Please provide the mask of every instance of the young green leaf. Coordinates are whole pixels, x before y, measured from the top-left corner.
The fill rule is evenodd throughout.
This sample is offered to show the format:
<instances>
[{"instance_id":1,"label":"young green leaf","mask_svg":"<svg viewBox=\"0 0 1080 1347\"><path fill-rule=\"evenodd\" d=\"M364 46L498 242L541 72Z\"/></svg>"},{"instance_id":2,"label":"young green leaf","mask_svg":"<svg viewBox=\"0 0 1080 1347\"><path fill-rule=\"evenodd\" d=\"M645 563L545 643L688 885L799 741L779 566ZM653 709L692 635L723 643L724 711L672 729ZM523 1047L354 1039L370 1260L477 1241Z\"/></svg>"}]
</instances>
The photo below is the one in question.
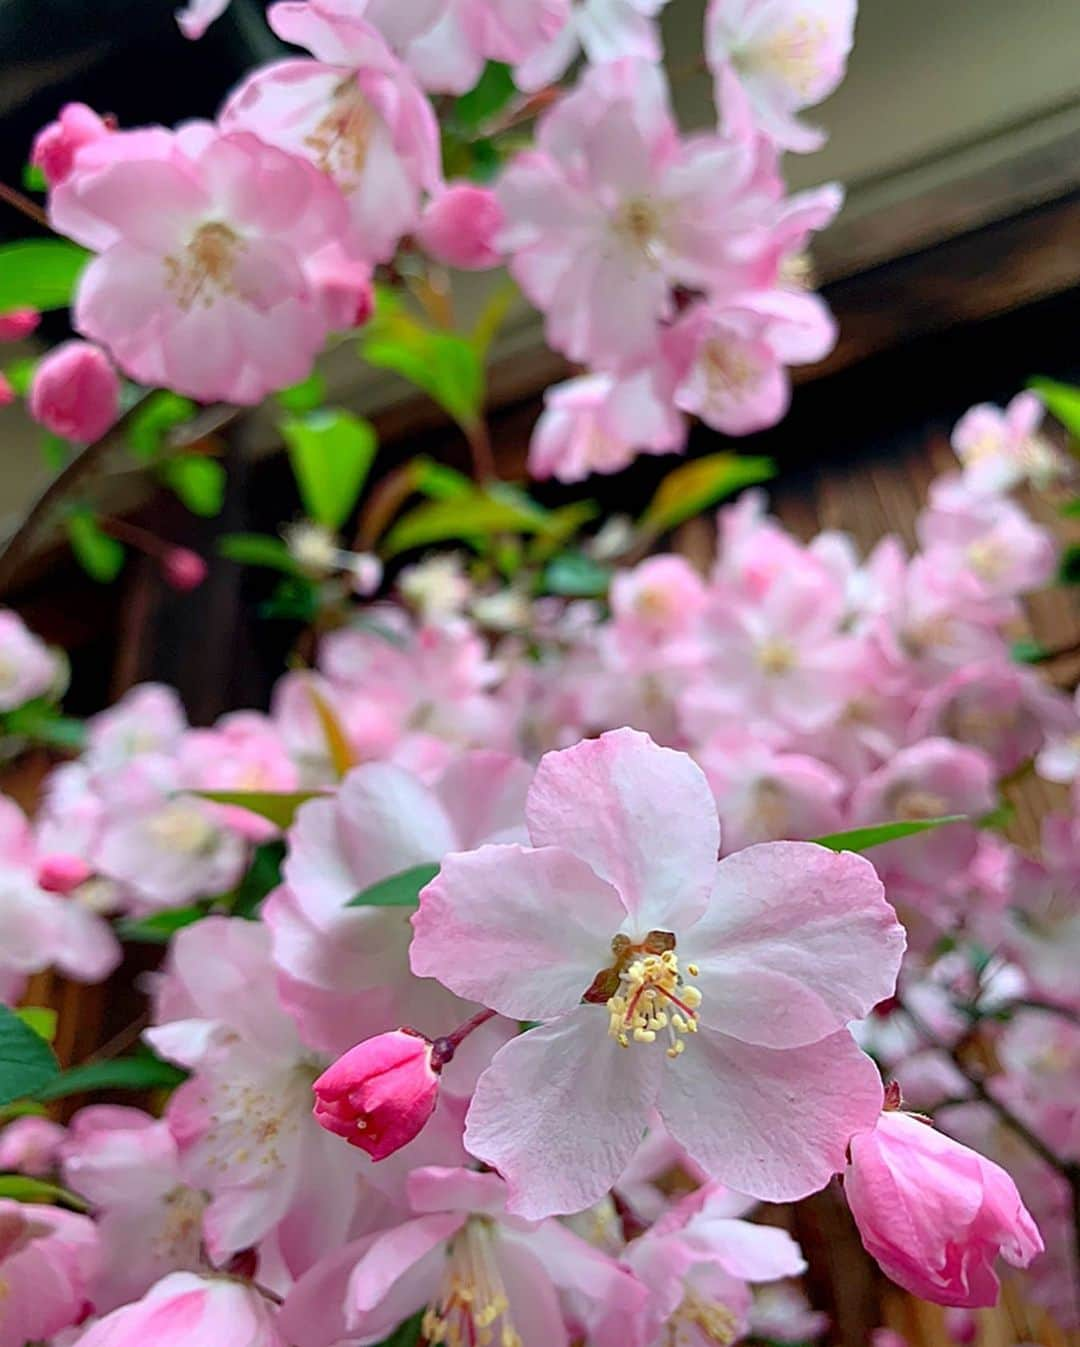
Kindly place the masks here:
<instances>
[{"instance_id":1,"label":"young green leaf","mask_svg":"<svg viewBox=\"0 0 1080 1347\"><path fill-rule=\"evenodd\" d=\"M1037 393L1049 411L1074 437L1080 438L1080 387L1043 377L1037 377L1029 380L1028 387Z\"/></svg>"},{"instance_id":2,"label":"young green leaf","mask_svg":"<svg viewBox=\"0 0 1080 1347\"><path fill-rule=\"evenodd\" d=\"M5 1006L0 1006L0 1106L28 1096L35 1096L58 1077L59 1065L48 1043L13 1011Z\"/></svg>"},{"instance_id":3,"label":"young green leaf","mask_svg":"<svg viewBox=\"0 0 1080 1347\"><path fill-rule=\"evenodd\" d=\"M568 552L554 558L548 564L543 574L543 588L548 593L565 597L594 598L606 596L613 572L610 567L603 566L581 553Z\"/></svg>"},{"instance_id":4,"label":"young green leaf","mask_svg":"<svg viewBox=\"0 0 1080 1347\"><path fill-rule=\"evenodd\" d=\"M301 805L321 795L320 791L271 792L212 790L201 790L189 792L203 799L216 803L242 809L268 820L281 829L289 828Z\"/></svg>"},{"instance_id":5,"label":"young green leaf","mask_svg":"<svg viewBox=\"0 0 1080 1347\"><path fill-rule=\"evenodd\" d=\"M171 460L164 466L163 475L165 482L192 513L205 518L211 518L220 514L224 504L227 481L226 469L215 459L199 455L186 455Z\"/></svg>"},{"instance_id":6,"label":"young green leaf","mask_svg":"<svg viewBox=\"0 0 1080 1347\"><path fill-rule=\"evenodd\" d=\"M88 1205L82 1198L62 1187L44 1180L19 1174L1 1174L0 1179L0 1198L31 1204L63 1205L79 1211L85 1211L89 1209Z\"/></svg>"},{"instance_id":7,"label":"young green leaf","mask_svg":"<svg viewBox=\"0 0 1080 1347\"><path fill-rule=\"evenodd\" d=\"M224 534L218 541L218 552L224 557L237 563L276 570L291 575L297 575L300 570L285 543L279 538L269 535L250 533Z\"/></svg>"},{"instance_id":8,"label":"young green leaf","mask_svg":"<svg viewBox=\"0 0 1080 1347\"><path fill-rule=\"evenodd\" d=\"M835 851L845 851L862 852L877 846L951 824L970 821L963 815L953 815L929 819L891 822L864 827L812 839L817 844Z\"/></svg>"},{"instance_id":9,"label":"young green leaf","mask_svg":"<svg viewBox=\"0 0 1080 1347\"><path fill-rule=\"evenodd\" d=\"M169 432L191 420L197 411L196 404L190 400L167 390L158 390L145 398L132 413L125 430L125 441L135 455L144 460L151 460L162 450Z\"/></svg>"},{"instance_id":10,"label":"young green leaf","mask_svg":"<svg viewBox=\"0 0 1080 1347\"><path fill-rule=\"evenodd\" d=\"M327 396L327 387L325 378L317 371L313 371L305 380L288 388L279 391L275 396L278 403L286 410L295 414L301 414L311 412L322 406Z\"/></svg>"},{"instance_id":11,"label":"young green leaf","mask_svg":"<svg viewBox=\"0 0 1080 1347\"><path fill-rule=\"evenodd\" d=\"M746 487L766 481L775 475L776 469L772 460L764 457L747 457L725 452L691 460L677 467L665 477L640 521L640 527L648 534L660 534L699 514Z\"/></svg>"},{"instance_id":12,"label":"young green leaf","mask_svg":"<svg viewBox=\"0 0 1080 1347\"><path fill-rule=\"evenodd\" d=\"M301 418L291 417L281 423L281 432L287 444L290 460L306 512L313 521L334 532L340 529L352 512L373 463L377 447L376 433L370 423L341 409L326 409Z\"/></svg>"},{"instance_id":13,"label":"young green leaf","mask_svg":"<svg viewBox=\"0 0 1080 1347\"><path fill-rule=\"evenodd\" d=\"M122 940L135 943L166 945L176 932L200 920L207 915L205 907L190 906L155 913L139 918L128 918L118 921L115 926L116 935Z\"/></svg>"},{"instance_id":14,"label":"young green leaf","mask_svg":"<svg viewBox=\"0 0 1080 1347\"><path fill-rule=\"evenodd\" d=\"M517 91L509 66L496 61L489 61L474 88L457 99L453 107L452 118L455 125L463 131L470 132L478 129L504 108L515 95Z\"/></svg>"},{"instance_id":15,"label":"young green leaf","mask_svg":"<svg viewBox=\"0 0 1080 1347\"><path fill-rule=\"evenodd\" d=\"M172 1089L186 1080L186 1073L149 1052L144 1052L128 1057L88 1063L54 1075L51 1080L33 1091L36 1098L43 1101L50 1101L84 1093L102 1090L133 1090Z\"/></svg>"},{"instance_id":16,"label":"young green leaf","mask_svg":"<svg viewBox=\"0 0 1080 1347\"><path fill-rule=\"evenodd\" d=\"M84 509L69 514L66 523L68 538L77 561L92 578L100 583L109 583L116 578L124 564L125 550L120 542L103 532L92 514Z\"/></svg>"},{"instance_id":17,"label":"young green leaf","mask_svg":"<svg viewBox=\"0 0 1080 1347\"><path fill-rule=\"evenodd\" d=\"M439 864L432 863L413 867L376 883L351 899L347 906L352 907L402 907L415 906L418 902L420 891L435 878L439 871Z\"/></svg>"},{"instance_id":18,"label":"young green leaf","mask_svg":"<svg viewBox=\"0 0 1080 1347\"><path fill-rule=\"evenodd\" d=\"M416 507L398 521L388 534L382 549L386 556L448 540L487 538L497 533L542 533L549 522L549 513L531 503L507 494L474 490L470 496L431 501Z\"/></svg>"},{"instance_id":19,"label":"young green leaf","mask_svg":"<svg viewBox=\"0 0 1080 1347\"><path fill-rule=\"evenodd\" d=\"M58 1015L55 1008L32 1006L19 1008L15 1012L18 1018L47 1043L52 1044L55 1038L58 1019Z\"/></svg>"},{"instance_id":20,"label":"young green leaf","mask_svg":"<svg viewBox=\"0 0 1080 1347\"><path fill-rule=\"evenodd\" d=\"M77 281L90 256L86 250L64 240L56 239L34 239L0 245L0 315L24 308L47 310L66 308L69 304Z\"/></svg>"},{"instance_id":21,"label":"young green leaf","mask_svg":"<svg viewBox=\"0 0 1080 1347\"><path fill-rule=\"evenodd\" d=\"M9 383L13 392L18 396L25 396L29 391L39 360L34 358L25 358L13 362L5 367L3 372Z\"/></svg>"}]
</instances>

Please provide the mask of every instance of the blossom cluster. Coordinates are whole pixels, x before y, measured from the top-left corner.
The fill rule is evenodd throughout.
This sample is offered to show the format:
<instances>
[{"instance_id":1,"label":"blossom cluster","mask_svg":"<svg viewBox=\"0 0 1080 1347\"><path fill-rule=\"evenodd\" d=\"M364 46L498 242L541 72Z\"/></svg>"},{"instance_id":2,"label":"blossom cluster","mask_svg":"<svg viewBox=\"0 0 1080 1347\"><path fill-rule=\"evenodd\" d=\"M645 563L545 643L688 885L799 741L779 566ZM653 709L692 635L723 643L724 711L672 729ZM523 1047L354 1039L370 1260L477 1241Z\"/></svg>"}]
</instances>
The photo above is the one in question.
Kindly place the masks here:
<instances>
[{"instance_id":1,"label":"blossom cluster","mask_svg":"<svg viewBox=\"0 0 1080 1347\"><path fill-rule=\"evenodd\" d=\"M1080 776L1080 717L1072 702L1011 656L1023 595L1052 578L1056 547L1009 491L1064 470L1025 394L1006 411L977 407L955 429L958 470L932 484L914 556L887 538L865 559L841 533L796 540L752 492L719 514L717 559L707 576L673 553L618 569L608 603L526 600L513 629L491 623L492 601L450 568L404 575L397 599L356 603L353 622L323 637L316 669L285 674L268 713L234 712L209 729L190 728L171 690L142 685L89 723L86 750L53 770L32 823L8 801L0 821L0 987L14 1003L28 974L52 964L88 981L105 976L120 955L116 936L171 919L168 954L151 987L153 1052L187 1073L160 1115L93 1104L63 1127L38 1115L18 1118L0 1130L0 1165L62 1183L89 1213L0 1202L0 1343L14 1347L82 1324L77 1342L316 1347L383 1342L403 1324L429 1344L728 1344L748 1334L802 1341L825 1328L790 1282L806 1265L790 1234L754 1220L759 1204L798 1201L838 1176L866 1248L900 1286L958 1311L994 1302L997 1256L1020 1268L1064 1324L1075 1316L1066 1183L1045 1158L1080 1159L1078 947L1080 803L1046 821L1042 858L1027 856L994 826L1005 785L1024 769L1065 784ZM43 658L33 638L19 634L7 684L32 696ZM973 1045L990 1054L977 1091L963 1065ZM882 825L889 839L861 856L859 831ZM1001 1119L1018 1120L1043 1150L1033 1150Z\"/></svg>"}]
</instances>

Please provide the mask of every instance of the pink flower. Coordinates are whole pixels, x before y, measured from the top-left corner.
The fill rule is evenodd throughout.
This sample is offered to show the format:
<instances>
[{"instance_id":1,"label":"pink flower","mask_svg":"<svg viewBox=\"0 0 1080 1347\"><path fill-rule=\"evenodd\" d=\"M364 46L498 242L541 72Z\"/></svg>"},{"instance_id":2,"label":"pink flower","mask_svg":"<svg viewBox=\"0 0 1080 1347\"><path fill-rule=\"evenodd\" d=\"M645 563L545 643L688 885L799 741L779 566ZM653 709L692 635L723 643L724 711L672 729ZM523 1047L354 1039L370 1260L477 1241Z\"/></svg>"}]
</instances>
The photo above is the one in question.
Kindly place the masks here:
<instances>
[{"instance_id":1,"label":"pink flower","mask_svg":"<svg viewBox=\"0 0 1080 1347\"><path fill-rule=\"evenodd\" d=\"M855 1047L845 1025L891 993L905 940L869 862L802 843L772 843L718 861L719 827L708 783L692 761L629 729L544 757L529 792L526 813L533 847L490 846L445 857L440 874L424 891L413 924L412 969L512 1018L543 1021L502 1048L479 1080L467 1121L466 1147L508 1179L511 1211L530 1217L581 1210L606 1193L636 1149L653 1108L695 1162L741 1192L775 1201L797 1197L821 1187L842 1164L847 1139L880 1105L877 1071Z\"/></svg>"},{"instance_id":2,"label":"pink flower","mask_svg":"<svg viewBox=\"0 0 1080 1347\"><path fill-rule=\"evenodd\" d=\"M554 477L563 482L582 481L592 473L614 473L628 466L639 453L661 454L680 451L685 444L688 426L664 391L662 370L646 366L624 377L600 374L581 377L550 387L544 395L545 409L534 430L529 451L529 474L538 479Z\"/></svg>"},{"instance_id":3,"label":"pink flower","mask_svg":"<svg viewBox=\"0 0 1080 1347\"><path fill-rule=\"evenodd\" d=\"M438 1095L439 1077L433 1065L431 1041L411 1030L398 1030L364 1041L342 1056L317 1079L313 1087L316 1097L314 1113L318 1123L379 1161L400 1149L420 1133L433 1112Z\"/></svg>"},{"instance_id":4,"label":"pink flower","mask_svg":"<svg viewBox=\"0 0 1080 1347\"><path fill-rule=\"evenodd\" d=\"M0 1284L5 1290L0 1302L0 1347L23 1347L28 1342L47 1338L81 1322L92 1309L88 1294L97 1256L97 1233L90 1219L51 1206L25 1206L7 1199L0 1199Z\"/></svg>"},{"instance_id":5,"label":"pink flower","mask_svg":"<svg viewBox=\"0 0 1080 1347\"><path fill-rule=\"evenodd\" d=\"M113 706L88 720L87 764L96 772L111 772L140 756L151 754L171 754L187 726L184 709L175 690L162 684L144 683L131 689Z\"/></svg>"},{"instance_id":6,"label":"pink flower","mask_svg":"<svg viewBox=\"0 0 1080 1347\"><path fill-rule=\"evenodd\" d=\"M498 265L502 257L493 243L504 222L504 213L493 190L468 182L456 182L449 184L428 203L416 234L417 242L436 260L457 268L471 270L484 270Z\"/></svg>"},{"instance_id":7,"label":"pink flower","mask_svg":"<svg viewBox=\"0 0 1080 1347\"><path fill-rule=\"evenodd\" d=\"M28 629L19 616L12 610L0 608L0 712L12 710L47 693L57 680L58 670L57 660L46 645Z\"/></svg>"},{"instance_id":8,"label":"pink flower","mask_svg":"<svg viewBox=\"0 0 1080 1347\"><path fill-rule=\"evenodd\" d=\"M40 323L41 317L37 311L31 308L22 308L0 315L0 342L18 341L23 339L35 331Z\"/></svg>"},{"instance_id":9,"label":"pink flower","mask_svg":"<svg viewBox=\"0 0 1080 1347\"><path fill-rule=\"evenodd\" d=\"M59 229L100 252L81 277L75 308L78 329L107 346L123 369L142 384L161 384L203 401L221 399L248 405L305 377L329 330L321 294L305 266L324 245L340 241L346 225L344 204L331 182L304 161L243 132L222 133L206 123L188 123L173 134L160 131L117 133L96 157L85 151L75 174L52 199L52 216Z\"/></svg>"},{"instance_id":10,"label":"pink flower","mask_svg":"<svg viewBox=\"0 0 1080 1347\"><path fill-rule=\"evenodd\" d=\"M653 642L680 637L691 632L706 606L707 592L702 578L683 557L672 555L661 555L648 558L633 568L619 571L612 580L609 599L621 640L631 642Z\"/></svg>"},{"instance_id":11,"label":"pink flower","mask_svg":"<svg viewBox=\"0 0 1080 1347\"><path fill-rule=\"evenodd\" d=\"M88 443L100 438L111 428L119 414L120 382L107 356L99 347L83 341L68 341L50 351L35 368L29 392L28 406L31 416L48 430L62 438L82 443Z\"/></svg>"},{"instance_id":12,"label":"pink flower","mask_svg":"<svg viewBox=\"0 0 1080 1347\"><path fill-rule=\"evenodd\" d=\"M227 10L230 0L188 0L187 5L176 13L177 22L183 35L190 40L199 40L211 24Z\"/></svg>"},{"instance_id":13,"label":"pink flower","mask_svg":"<svg viewBox=\"0 0 1080 1347\"><path fill-rule=\"evenodd\" d=\"M285 1347L285 1340L278 1328L275 1314L268 1300L251 1286L225 1278L205 1278L179 1271L161 1280L140 1300L116 1310L91 1326L79 1340L79 1347L168 1347Z\"/></svg>"},{"instance_id":14,"label":"pink flower","mask_svg":"<svg viewBox=\"0 0 1080 1347\"><path fill-rule=\"evenodd\" d=\"M437 192L441 179L438 128L431 106L407 70L397 60L374 29L335 5L281 0L268 11L271 24L280 37L312 52L316 60L284 60L257 70L232 94L220 117L224 129L250 131L263 140L310 161L344 195L351 223L346 242L361 260L372 263L388 260L401 238L419 222L421 191Z\"/></svg>"},{"instance_id":15,"label":"pink flower","mask_svg":"<svg viewBox=\"0 0 1080 1347\"><path fill-rule=\"evenodd\" d=\"M35 138L31 153L31 163L41 170L50 188L56 187L70 176L81 147L103 140L112 134L114 128L87 105L75 102L66 104L61 110L57 120L44 127Z\"/></svg>"},{"instance_id":16,"label":"pink flower","mask_svg":"<svg viewBox=\"0 0 1080 1347\"><path fill-rule=\"evenodd\" d=\"M796 114L826 98L842 80L853 37L857 0L711 0L706 19L706 54L715 79L717 104L727 122L743 118L742 104L747 102L758 125L783 148L804 152L821 148L825 134L801 121Z\"/></svg>"},{"instance_id":17,"label":"pink flower","mask_svg":"<svg viewBox=\"0 0 1080 1347\"><path fill-rule=\"evenodd\" d=\"M1068 784L1074 781L1080 773L1080 689L1074 696L1071 715L1064 729L1057 727L1037 756L1036 768L1040 776L1049 781Z\"/></svg>"},{"instance_id":18,"label":"pink flower","mask_svg":"<svg viewBox=\"0 0 1080 1347\"><path fill-rule=\"evenodd\" d=\"M891 1279L911 1293L939 1304L972 1308L996 1304L999 1284L992 1265L999 1254L1012 1266L1027 1267L1044 1246L1038 1230L1023 1204L1011 1178L994 1163L934 1129L932 1125L901 1112L885 1112L874 1129L861 1132L851 1139L850 1161L844 1175L844 1191L865 1247Z\"/></svg>"},{"instance_id":19,"label":"pink flower","mask_svg":"<svg viewBox=\"0 0 1080 1347\"><path fill-rule=\"evenodd\" d=\"M518 65L546 52L552 43L557 43L569 24L572 0L447 0L435 24L400 46L405 60L425 87L439 92L464 93L476 84L488 60ZM378 10L381 24L386 29L384 15L390 0L377 0L372 8Z\"/></svg>"},{"instance_id":20,"label":"pink flower","mask_svg":"<svg viewBox=\"0 0 1080 1347\"><path fill-rule=\"evenodd\" d=\"M0 1133L0 1170L13 1171L36 1177L42 1177L52 1172L57 1152L66 1135L65 1129L47 1118L30 1115L10 1121Z\"/></svg>"},{"instance_id":21,"label":"pink flower","mask_svg":"<svg viewBox=\"0 0 1080 1347\"><path fill-rule=\"evenodd\" d=\"M555 37L516 66L513 79L520 90L531 92L558 81L581 51L590 63L597 65L627 57L658 61L663 53L655 19L668 0L579 0L572 5L568 18Z\"/></svg>"},{"instance_id":22,"label":"pink flower","mask_svg":"<svg viewBox=\"0 0 1080 1347\"><path fill-rule=\"evenodd\" d=\"M201 586L208 574L207 564L199 554L187 548L173 547L164 557L162 563L162 574L167 584L179 592L189 592Z\"/></svg>"},{"instance_id":23,"label":"pink flower","mask_svg":"<svg viewBox=\"0 0 1080 1347\"><path fill-rule=\"evenodd\" d=\"M968 411L953 429L952 444L963 466L965 480L975 491L993 494L1007 491L1026 479L1042 487L1066 474L1067 464L1054 447L1040 432L1045 408L1034 393L1021 393L1012 400L1004 411L989 404L980 404Z\"/></svg>"},{"instance_id":24,"label":"pink flower","mask_svg":"<svg viewBox=\"0 0 1080 1347\"><path fill-rule=\"evenodd\" d=\"M530 300L545 314L549 343L570 358L604 368L624 367L653 355L663 321L673 315L675 286L705 289L745 276L780 188L773 167L751 140L724 140L710 134L681 141L670 110L668 89L661 69L653 63L628 59L589 69L575 90L541 120L535 149L518 154L503 174L497 191L508 221L497 245L511 255L510 270Z\"/></svg>"}]
</instances>

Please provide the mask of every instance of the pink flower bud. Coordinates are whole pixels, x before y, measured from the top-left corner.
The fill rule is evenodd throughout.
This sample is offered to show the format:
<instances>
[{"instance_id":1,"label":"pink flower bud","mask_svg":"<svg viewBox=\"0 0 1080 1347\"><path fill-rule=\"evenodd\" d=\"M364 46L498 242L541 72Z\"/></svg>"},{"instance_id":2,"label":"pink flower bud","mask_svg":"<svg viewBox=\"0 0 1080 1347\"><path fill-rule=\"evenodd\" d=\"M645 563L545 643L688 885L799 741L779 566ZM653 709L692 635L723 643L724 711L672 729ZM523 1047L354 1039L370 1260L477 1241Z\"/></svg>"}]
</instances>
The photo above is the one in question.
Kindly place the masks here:
<instances>
[{"instance_id":1,"label":"pink flower bud","mask_svg":"<svg viewBox=\"0 0 1080 1347\"><path fill-rule=\"evenodd\" d=\"M104 139L111 133L111 127L92 109L83 103L69 103L63 107L57 120L49 124L38 133L32 146L31 163L41 170L49 186L54 187L63 182L71 174L78 150L85 145Z\"/></svg>"},{"instance_id":2,"label":"pink flower bud","mask_svg":"<svg viewBox=\"0 0 1080 1347\"><path fill-rule=\"evenodd\" d=\"M54 1167L57 1154L67 1135L63 1127L47 1118L32 1115L12 1120L0 1132L0 1169L37 1177L46 1176Z\"/></svg>"},{"instance_id":3,"label":"pink flower bud","mask_svg":"<svg viewBox=\"0 0 1080 1347\"><path fill-rule=\"evenodd\" d=\"M468 270L484 270L498 265L501 259L494 245L495 238L504 223L503 211L494 193L488 189L466 182L451 183L428 204L416 234L417 241L433 258L450 266Z\"/></svg>"},{"instance_id":4,"label":"pink flower bud","mask_svg":"<svg viewBox=\"0 0 1080 1347\"><path fill-rule=\"evenodd\" d=\"M60 437L82 443L87 443L102 437L114 423L119 413L120 382L104 351L97 346L81 341L73 340L60 345L43 358L34 373L29 396L29 410L34 420Z\"/></svg>"},{"instance_id":5,"label":"pink flower bud","mask_svg":"<svg viewBox=\"0 0 1080 1347\"><path fill-rule=\"evenodd\" d=\"M978 1322L973 1314L969 1310L961 1308L951 1308L946 1311L944 1318L946 1330L952 1341L962 1347L968 1347L977 1341L979 1331Z\"/></svg>"},{"instance_id":6,"label":"pink flower bud","mask_svg":"<svg viewBox=\"0 0 1080 1347\"><path fill-rule=\"evenodd\" d=\"M38 326L40 322L40 314L32 308L21 308L0 316L0 342L21 340L32 333Z\"/></svg>"},{"instance_id":7,"label":"pink flower bud","mask_svg":"<svg viewBox=\"0 0 1080 1347\"><path fill-rule=\"evenodd\" d=\"M58 853L44 857L39 863L37 877L38 886L46 891L63 895L69 894L90 878L92 871L89 865L78 856Z\"/></svg>"},{"instance_id":8,"label":"pink flower bud","mask_svg":"<svg viewBox=\"0 0 1080 1347\"><path fill-rule=\"evenodd\" d=\"M15 390L6 376L0 371L0 407L11 405L15 401L16 397Z\"/></svg>"},{"instance_id":9,"label":"pink flower bud","mask_svg":"<svg viewBox=\"0 0 1080 1347\"><path fill-rule=\"evenodd\" d=\"M935 1303L964 1308L988 1307L996 1302L999 1283L992 1264L999 1254L1012 1266L1027 1267L1045 1245L1010 1176L996 1164L939 1132L931 1125L902 1112L884 1112L873 1130L859 1133L851 1139L849 1164L844 1179L844 1190L864 1246L893 1281L915 1295Z\"/></svg>"},{"instance_id":10,"label":"pink flower bud","mask_svg":"<svg viewBox=\"0 0 1080 1347\"><path fill-rule=\"evenodd\" d=\"M191 549L177 547L169 550L162 560L162 573L166 583L179 592L189 592L199 587L206 579L208 568L205 560Z\"/></svg>"},{"instance_id":11,"label":"pink flower bud","mask_svg":"<svg viewBox=\"0 0 1080 1347\"><path fill-rule=\"evenodd\" d=\"M437 1099L439 1078L433 1063L433 1044L413 1030L401 1029L374 1037L352 1048L322 1074L313 1087L316 1097L314 1115L319 1124L362 1149L375 1160L385 1159L415 1138L430 1118Z\"/></svg>"}]
</instances>

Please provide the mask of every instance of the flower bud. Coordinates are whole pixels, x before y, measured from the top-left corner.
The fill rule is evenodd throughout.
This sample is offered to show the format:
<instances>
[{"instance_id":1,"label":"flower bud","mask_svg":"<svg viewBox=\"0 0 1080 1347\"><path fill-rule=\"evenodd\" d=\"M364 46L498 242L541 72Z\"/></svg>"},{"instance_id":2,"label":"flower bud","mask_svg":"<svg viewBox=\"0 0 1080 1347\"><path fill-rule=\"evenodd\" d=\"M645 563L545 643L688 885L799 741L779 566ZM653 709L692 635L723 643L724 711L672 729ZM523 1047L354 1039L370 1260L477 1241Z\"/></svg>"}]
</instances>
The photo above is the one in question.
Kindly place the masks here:
<instances>
[{"instance_id":1,"label":"flower bud","mask_svg":"<svg viewBox=\"0 0 1080 1347\"><path fill-rule=\"evenodd\" d=\"M187 592L198 588L206 579L208 568L204 559L192 550L181 547L170 548L162 560L162 575L168 585L179 592Z\"/></svg>"},{"instance_id":2,"label":"flower bud","mask_svg":"<svg viewBox=\"0 0 1080 1347\"><path fill-rule=\"evenodd\" d=\"M22 308L0 315L0 342L16 341L21 340L32 333L38 326L40 322L40 314L32 308Z\"/></svg>"},{"instance_id":3,"label":"flower bud","mask_svg":"<svg viewBox=\"0 0 1080 1347\"><path fill-rule=\"evenodd\" d=\"M1008 1174L994 1163L903 1111L883 1112L875 1129L856 1134L850 1142L850 1161L844 1177L844 1190L865 1247L894 1282L918 1297L947 1306L974 1308L995 1304L999 1285L992 1263L999 1254L1012 1266L1025 1267L1044 1249L1042 1238Z\"/></svg>"},{"instance_id":4,"label":"flower bud","mask_svg":"<svg viewBox=\"0 0 1080 1347\"><path fill-rule=\"evenodd\" d=\"M945 1328L952 1341L960 1347L969 1347L977 1341L979 1330L978 1322L973 1314L969 1310L961 1308L951 1308L946 1311L944 1316Z\"/></svg>"},{"instance_id":5,"label":"flower bud","mask_svg":"<svg viewBox=\"0 0 1080 1347\"><path fill-rule=\"evenodd\" d=\"M466 182L451 183L428 204L416 233L417 242L436 260L453 267L469 270L484 270L498 265L501 259L494 245L494 241L504 222L503 211L494 193L488 189Z\"/></svg>"},{"instance_id":6,"label":"flower bud","mask_svg":"<svg viewBox=\"0 0 1080 1347\"><path fill-rule=\"evenodd\" d=\"M319 1124L363 1150L375 1160L386 1158L415 1138L430 1118L437 1100L439 1077L433 1063L433 1044L415 1031L401 1029L369 1039L352 1048L322 1074L313 1086L316 1097L314 1115Z\"/></svg>"},{"instance_id":7,"label":"flower bud","mask_svg":"<svg viewBox=\"0 0 1080 1347\"><path fill-rule=\"evenodd\" d=\"M16 400L16 393L8 378L0 371L0 407L11 405Z\"/></svg>"},{"instance_id":8,"label":"flower bud","mask_svg":"<svg viewBox=\"0 0 1080 1347\"><path fill-rule=\"evenodd\" d=\"M75 102L64 105L57 120L49 124L40 131L34 141L31 156L31 163L41 170L50 189L65 181L72 171L77 153L83 146L105 138L112 133L109 124L87 105Z\"/></svg>"},{"instance_id":9,"label":"flower bud","mask_svg":"<svg viewBox=\"0 0 1080 1347\"><path fill-rule=\"evenodd\" d=\"M62 344L45 356L35 370L30 389L29 410L33 419L58 436L81 443L88 443L103 436L114 423L119 413L120 382L104 351L90 343L74 340Z\"/></svg>"},{"instance_id":10,"label":"flower bud","mask_svg":"<svg viewBox=\"0 0 1080 1347\"><path fill-rule=\"evenodd\" d=\"M90 866L80 857L68 854L59 853L45 856L39 863L37 877L38 886L45 891L62 895L69 894L89 879L92 872Z\"/></svg>"}]
</instances>

